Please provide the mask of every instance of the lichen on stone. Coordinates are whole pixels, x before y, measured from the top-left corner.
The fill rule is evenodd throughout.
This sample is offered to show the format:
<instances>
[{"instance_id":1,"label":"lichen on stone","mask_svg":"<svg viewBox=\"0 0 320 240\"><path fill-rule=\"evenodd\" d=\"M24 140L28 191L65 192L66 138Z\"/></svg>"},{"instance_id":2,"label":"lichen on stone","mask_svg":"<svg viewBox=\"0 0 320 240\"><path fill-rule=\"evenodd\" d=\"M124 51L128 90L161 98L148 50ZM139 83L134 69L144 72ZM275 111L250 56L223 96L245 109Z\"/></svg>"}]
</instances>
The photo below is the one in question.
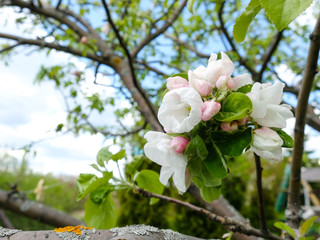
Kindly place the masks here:
<instances>
[{"instance_id":1,"label":"lichen on stone","mask_svg":"<svg viewBox=\"0 0 320 240\"><path fill-rule=\"evenodd\" d=\"M188 239L181 234L170 229L166 229L161 231L164 233L164 239L167 240L186 240Z\"/></svg>"},{"instance_id":2,"label":"lichen on stone","mask_svg":"<svg viewBox=\"0 0 320 240\"><path fill-rule=\"evenodd\" d=\"M148 226L143 224L141 225L133 225L120 228L113 228L109 230L114 233L113 237L114 236L118 235L119 236L127 234L134 234L139 236L148 235L150 234L148 233L157 233L161 231L157 228L152 226Z\"/></svg>"},{"instance_id":3,"label":"lichen on stone","mask_svg":"<svg viewBox=\"0 0 320 240\"><path fill-rule=\"evenodd\" d=\"M89 234L93 234L97 231L95 229L91 227L79 226L66 226L68 227L61 228L57 228L54 230L59 237L64 240L89 240L90 238Z\"/></svg>"},{"instance_id":4,"label":"lichen on stone","mask_svg":"<svg viewBox=\"0 0 320 240\"><path fill-rule=\"evenodd\" d=\"M0 226L0 237L5 237L10 236L16 233L22 231L17 229L12 229L4 228Z\"/></svg>"}]
</instances>

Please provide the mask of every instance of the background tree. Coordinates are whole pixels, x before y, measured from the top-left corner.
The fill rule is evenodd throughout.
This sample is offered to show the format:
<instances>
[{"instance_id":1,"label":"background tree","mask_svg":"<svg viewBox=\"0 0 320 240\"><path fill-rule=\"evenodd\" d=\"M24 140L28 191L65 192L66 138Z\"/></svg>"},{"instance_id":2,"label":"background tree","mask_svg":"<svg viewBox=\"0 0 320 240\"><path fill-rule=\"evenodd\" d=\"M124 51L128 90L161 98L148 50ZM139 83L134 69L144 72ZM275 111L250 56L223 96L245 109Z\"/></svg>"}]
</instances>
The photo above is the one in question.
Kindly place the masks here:
<instances>
[{"instance_id":1,"label":"background tree","mask_svg":"<svg viewBox=\"0 0 320 240\"><path fill-rule=\"evenodd\" d=\"M73 2L55 1L51 2L12 0L1 0L0 5L5 8L12 8L22 13L22 17L15 20L20 24L26 21L32 21L34 27L27 30L29 34L16 36L8 32L0 34L1 38L8 40L3 46L1 52L6 58L22 47L35 47L41 51L63 51L87 64L86 71L95 72L96 82L99 75L111 77L113 83L105 87L116 89L116 97L101 96L97 94L87 95L80 86L86 75L71 64L64 66L42 66L37 77L38 81L49 80L54 81L60 92L65 98L68 115L66 123L57 123L57 131L71 131L75 133L86 131L103 134L107 138L111 138L122 146L127 141L141 149L144 142L142 138L146 129L163 131L156 114L161 95L165 87L165 80L169 75L183 71L188 68L194 68L200 64L205 64L211 52L225 51L236 63L236 74L249 72L255 82L283 81L286 85L285 91L296 98L299 93L299 88L306 61L307 37L310 32L309 26L300 27L298 23L278 32L264 14L259 14L250 26L246 40L241 45L235 42L231 34L233 21L243 9L243 3L239 1L196 1L192 16L186 9L187 1L108 1L83 1ZM316 130L320 130L318 99L314 97L307 106L308 112L306 123ZM117 118L117 124L97 125L94 120L94 114L105 112L110 104ZM281 79L281 65L296 75L295 79ZM126 126L122 121L129 116L134 119L135 125ZM224 203L210 206L217 210L228 206ZM118 102L126 101L130 107L118 108ZM44 30L46 35L36 35L35 28ZM313 85L313 92L318 92L317 81ZM288 98L287 103L294 105L295 101Z\"/></svg>"}]
</instances>

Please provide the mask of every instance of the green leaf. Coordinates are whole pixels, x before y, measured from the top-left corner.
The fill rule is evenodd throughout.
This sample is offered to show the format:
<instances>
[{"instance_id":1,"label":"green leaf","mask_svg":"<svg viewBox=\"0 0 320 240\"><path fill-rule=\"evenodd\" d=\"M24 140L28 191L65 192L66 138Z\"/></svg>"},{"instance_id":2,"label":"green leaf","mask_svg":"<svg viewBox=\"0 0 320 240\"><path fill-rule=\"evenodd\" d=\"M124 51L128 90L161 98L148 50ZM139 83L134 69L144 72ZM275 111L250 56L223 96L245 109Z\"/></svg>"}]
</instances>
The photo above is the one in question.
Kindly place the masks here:
<instances>
[{"instance_id":1,"label":"green leaf","mask_svg":"<svg viewBox=\"0 0 320 240\"><path fill-rule=\"evenodd\" d=\"M218 113L215 117L216 120L221 121L229 121L238 120L242 119L250 113L252 109L252 103L249 97L247 97L244 93L236 92L229 95L226 100L222 107L222 111Z\"/></svg>"},{"instance_id":2,"label":"green leaf","mask_svg":"<svg viewBox=\"0 0 320 240\"><path fill-rule=\"evenodd\" d=\"M310 236L306 237L299 237L299 240L313 240L316 238L313 236Z\"/></svg>"},{"instance_id":3,"label":"green leaf","mask_svg":"<svg viewBox=\"0 0 320 240\"><path fill-rule=\"evenodd\" d=\"M170 91L166 88L164 92L162 94L161 98L161 102L162 102L164 97L166 94L167 93Z\"/></svg>"},{"instance_id":4,"label":"green leaf","mask_svg":"<svg viewBox=\"0 0 320 240\"><path fill-rule=\"evenodd\" d=\"M268 0L260 0L260 2L266 13L271 21L275 24L276 28L280 31L287 27L291 21L292 21L297 17L309 6L310 6L313 1L314 0L276 0L272 1Z\"/></svg>"},{"instance_id":5,"label":"green leaf","mask_svg":"<svg viewBox=\"0 0 320 240\"><path fill-rule=\"evenodd\" d=\"M184 152L184 156L185 154L189 160L192 159L197 158L195 159L205 160L208 154L208 153L207 149L203 140L200 136L196 135L195 137L191 139Z\"/></svg>"},{"instance_id":6,"label":"green leaf","mask_svg":"<svg viewBox=\"0 0 320 240\"><path fill-rule=\"evenodd\" d=\"M98 177L92 174L80 174L80 175L76 182L76 186L79 192L77 197L77 201L82 199L83 198L88 194L92 192L98 188L102 186L108 185L109 180L110 180L113 175L112 172L106 172L105 170L104 175L102 178L98 178Z\"/></svg>"},{"instance_id":7,"label":"green leaf","mask_svg":"<svg viewBox=\"0 0 320 240\"><path fill-rule=\"evenodd\" d=\"M97 162L99 166L104 167L104 162L108 163L108 162L113 154L109 151L109 147L104 147L100 149L97 155Z\"/></svg>"},{"instance_id":8,"label":"green leaf","mask_svg":"<svg viewBox=\"0 0 320 240\"><path fill-rule=\"evenodd\" d=\"M189 169L191 170L192 176L197 177L203 180L205 186L209 187L213 187L220 186L221 184L221 179L219 178L214 177L205 166L203 161L199 161L199 159L190 159L188 163Z\"/></svg>"},{"instance_id":9,"label":"green leaf","mask_svg":"<svg viewBox=\"0 0 320 240\"><path fill-rule=\"evenodd\" d=\"M64 124L61 123L57 125L59 126L56 127L56 132L57 132L61 131L64 125Z\"/></svg>"},{"instance_id":10,"label":"green leaf","mask_svg":"<svg viewBox=\"0 0 320 240\"><path fill-rule=\"evenodd\" d=\"M110 193L105 197L104 197L100 203L97 203L93 202L91 198L88 199L85 205L85 216L84 218L87 225L87 226L91 226L97 229L109 229L113 227L115 227L117 218L117 211L116 206L111 193Z\"/></svg>"},{"instance_id":11,"label":"green leaf","mask_svg":"<svg viewBox=\"0 0 320 240\"><path fill-rule=\"evenodd\" d=\"M291 237L295 238L295 234L292 228L284 223L282 222L275 222L273 225L279 229L280 229L288 233Z\"/></svg>"},{"instance_id":12,"label":"green leaf","mask_svg":"<svg viewBox=\"0 0 320 240\"><path fill-rule=\"evenodd\" d=\"M97 164L91 164L90 166L97 170L97 171L102 172L101 168L100 170Z\"/></svg>"},{"instance_id":13,"label":"green leaf","mask_svg":"<svg viewBox=\"0 0 320 240\"><path fill-rule=\"evenodd\" d=\"M122 150L117 153L111 156L110 159L115 160L113 161L117 161L124 158L126 155L126 150Z\"/></svg>"},{"instance_id":14,"label":"green leaf","mask_svg":"<svg viewBox=\"0 0 320 240\"><path fill-rule=\"evenodd\" d=\"M290 136L285 132L282 130L278 130L277 132L280 137L283 141L283 143L282 147L289 148L293 148L294 146L294 141L291 136Z\"/></svg>"},{"instance_id":15,"label":"green leaf","mask_svg":"<svg viewBox=\"0 0 320 240\"><path fill-rule=\"evenodd\" d=\"M222 154L227 156L234 157L240 156L243 152L244 148L245 149L251 144L252 140L252 129L250 128L246 128L246 129L235 131L231 133L226 132L222 131L216 131L211 134L211 137L220 150Z\"/></svg>"},{"instance_id":16,"label":"green leaf","mask_svg":"<svg viewBox=\"0 0 320 240\"><path fill-rule=\"evenodd\" d=\"M200 192L200 194L203 200L207 202L211 202L214 200L219 198L221 193L221 186L215 187L208 187L204 184L203 180L197 177L193 177L193 181L198 188L199 188Z\"/></svg>"},{"instance_id":17,"label":"green leaf","mask_svg":"<svg viewBox=\"0 0 320 240\"><path fill-rule=\"evenodd\" d=\"M177 73L179 74L174 74L169 77L174 77L178 76L183 78L187 80L188 80L188 73ZM191 0L189 0L188 5L190 1Z\"/></svg>"},{"instance_id":18,"label":"green leaf","mask_svg":"<svg viewBox=\"0 0 320 240\"><path fill-rule=\"evenodd\" d=\"M302 236L305 236L308 231L312 226L317 217L318 216L314 216L308 219L301 225L300 230Z\"/></svg>"},{"instance_id":19,"label":"green leaf","mask_svg":"<svg viewBox=\"0 0 320 240\"><path fill-rule=\"evenodd\" d=\"M207 157L204 161L204 163L209 172L215 177L218 178L225 178L228 174L228 170L227 165L224 158L221 153L221 152L214 142L212 140L207 146L208 151L208 155Z\"/></svg>"},{"instance_id":20,"label":"green leaf","mask_svg":"<svg viewBox=\"0 0 320 240\"><path fill-rule=\"evenodd\" d=\"M260 4L259 0L251 0L249 4L245 10L235 21L235 26L234 24L233 31L234 39L238 42L242 42L245 38L248 28L250 24L254 18L262 8L261 4Z\"/></svg>"},{"instance_id":21,"label":"green leaf","mask_svg":"<svg viewBox=\"0 0 320 240\"><path fill-rule=\"evenodd\" d=\"M162 194L164 190L164 186L159 180L159 175L157 172L150 170L142 170L142 171L136 174L134 178L134 179L137 183L139 187L153 193L160 194ZM150 202L150 204L154 204L154 203L158 202L159 199L151 199Z\"/></svg>"},{"instance_id":22,"label":"green leaf","mask_svg":"<svg viewBox=\"0 0 320 240\"><path fill-rule=\"evenodd\" d=\"M94 203L99 204L106 198L108 194L114 190L114 187L112 186L103 186L99 188L90 193L90 198Z\"/></svg>"},{"instance_id":23,"label":"green leaf","mask_svg":"<svg viewBox=\"0 0 320 240\"><path fill-rule=\"evenodd\" d=\"M251 92L251 91L253 84L248 84L246 85L245 85L241 87L238 89L237 88L237 92L240 92L245 94Z\"/></svg>"},{"instance_id":24,"label":"green leaf","mask_svg":"<svg viewBox=\"0 0 320 240\"><path fill-rule=\"evenodd\" d=\"M195 0L188 0L187 7L188 10L192 13L193 13L193 7Z\"/></svg>"}]
</instances>

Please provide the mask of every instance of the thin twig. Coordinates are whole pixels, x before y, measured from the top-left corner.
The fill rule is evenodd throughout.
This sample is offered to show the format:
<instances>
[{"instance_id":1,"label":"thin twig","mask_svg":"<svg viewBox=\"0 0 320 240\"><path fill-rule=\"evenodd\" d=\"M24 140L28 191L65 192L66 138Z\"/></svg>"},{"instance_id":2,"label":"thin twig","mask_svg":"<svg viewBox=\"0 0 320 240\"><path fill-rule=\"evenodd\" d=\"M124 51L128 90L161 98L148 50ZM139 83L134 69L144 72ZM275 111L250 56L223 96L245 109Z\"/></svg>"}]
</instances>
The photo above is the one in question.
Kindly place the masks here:
<instances>
[{"instance_id":1,"label":"thin twig","mask_svg":"<svg viewBox=\"0 0 320 240\"><path fill-rule=\"evenodd\" d=\"M133 83L137 89L141 94L146 101L152 113L155 117L156 120L157 118L157 114L152 103L151 103L143 90L142 90L140 85L136 77L135 70L133 65L133 61L131 55L127 46L123 40L122 36L121 36L119 31L113 21L107 4L105 0L101 0L108 18L108 20L119 41L119 42L125 53L127 57L131 75Z\"/></svg>"},{"instance_id":2,"label":"thin twig","mask_svg":"<svg viewBox=\"0 0 320 240\"><path fill-rule=\"evenodd\" d=\"M257 82L261 82L262 81L262 77L265 70L271 58L279 45L280 42L283 35L283 30L282 30L275 35L274 40L270 45L266 52L265 53L262 57L262 61L263 61L261 68L256 76L256 79L253 79Z\"/></svg>"},{"instance_id":3,"label":"thin twig","mask_svg":"<svg viewBox=\"0 0 320 240\"><path fill-rule=\"evenodd\" d=\"M302 83L301 89L299 93L298 101L296 113L296 121L295 125L294 134L295 144L293 152L291 173L290 180L288 200L288 208L290 212L289 220L289 224L294 228L298 228L301 219L300 214L300 188L301 170L302 158L304 146L304 130L309 96L313 85L314 77L317 72L317 63L319 54L320 44L320 14L319 14L314 30L310 36L310 45Z\"/></svg>"},{"instance_id":4,"label":"thin twig","mask_svg":"<svg viewBox=\"0 0 320 240\"><path fill-rule=\"evenodd\" d=\"M244 59L240 54L233 40L229 34L225 26L225 24L223 18L223 13L225 1L223 1L219 10L218 15L221 30L225 36L232 49L237 55L238 56L240 65L244 66L252 75L254 79L257 74L257 72L247 64L247 59Z\"/></svg>"},{"instance_id":5,"label":"thin twig","mask_svg":"<svg viewBox=\"0 0 320 240\"><path fill-rule=\"evenodd\" d=\"M77 49L67 46L69 47L62 46L55 43L47 42L41 39L30 39L24 38L10 34L0 33L0 38L4 38L13 40L17 41L20 45L33 45L38 46L42 48L45 47L72 54L78 56L83 57L83 55L81 51ZM86 57L92 60L103 63L107 62L101 57L91 53L86 53Z\"/></svg>"},{"instance_id":6,"label":"thin twig","mask_svg":"<svg viewBox=\"0 0 320 240\"><path fill-rule=\"evenodd\" d=\"M263 167L262 169L261 163L260 156L254 153L254 156L256 168L256 183L258 195L258 203L260 222L260 227L261 231L265 233L268 232L267 226L266 224L265 209L263 196L262 177L262 173Z\"/></svg>"},{"instance_id":7,"label":"thin twig","mask_svg":"<svg viewBox=\"0 0 320 240\"><path fill-rule=\"evenodd\" d=\"M257 236L273 240L283 240L283 238L277 236L269 232L265 232L265 233L255 228L250 225L240 221L233 219L229 217L223 217L215 214L203 208L194 205L190 203L166 196L153 193L144 190L140 188L134 189L135 190L133 191L141 194L146 197L150 198L152 197L160 199L180 205L188 208L192 210L193 211L200 213L204 215L209 219L218 222L223 225L230 230L234 232L239 232L244 234Z\"/></svg>"},{"instance_id":8,"label":"thin twig","mask_svg":"<svg viewBox=\"0 0 320 240\"><path fill-rule=\"evenodd\" d=\"M181 45L191 51L195 53L198 57L203 58L210 58L210 54L203 53L199 51L193 46L177 37L171 35L167 33L164 33L164 35L168 38L172 40L178 44Z\"/></svg>"},{"instance_id":9,"label":"thin twig","mask_svg":"<svg viewBox=\"0 0 320 240\"><path fill-rule=\"evenodd\" d=\"M174 22L178 17L186 5L188 0L183 0L183 2L181 4L168 19L162 27L158 29L153 33L148 34L140 43L132 52L132 57L135 58L140 51L149 43L167 30Z\"/></svg>"},{"instance_id":10,"label":"thin twig","mask_svg":"<svg viewBox=\"0 0 320 240\"><path fill-rule=\"evenodd\" d=\"M22 44L18 42L18 43L15 44L4 48L0 50L0 54L5 53L3 52L9 51L16 47L21 45Z\"/></svg>"}]
</instances>

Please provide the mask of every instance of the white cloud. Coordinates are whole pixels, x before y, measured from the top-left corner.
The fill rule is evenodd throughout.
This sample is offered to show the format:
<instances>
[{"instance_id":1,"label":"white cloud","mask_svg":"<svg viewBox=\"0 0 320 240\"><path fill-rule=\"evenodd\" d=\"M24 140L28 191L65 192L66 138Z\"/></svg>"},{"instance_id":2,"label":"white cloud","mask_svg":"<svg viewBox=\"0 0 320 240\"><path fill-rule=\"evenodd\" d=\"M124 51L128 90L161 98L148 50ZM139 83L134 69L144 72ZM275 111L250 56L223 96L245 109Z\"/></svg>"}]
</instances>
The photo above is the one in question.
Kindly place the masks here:
<instances>
[{"instance_id":1,"label":"white cloud","mask_svg":"<svg viewBox=\"0 0 320 240\"><path fill-rule=\"evenodd\" d=\"M9 62L9 66L6 66L0 62L0 148L21 159L22 155L22 151L10 151L9 148L18 148L28 144L31 142L52 137L56 134L54 130L57 125L66 120L66 115L64 101L62 97L54 88L54 84L50 82L44 82L40 84L33 84L37 72L42 64L49 66L57 64L64 64L68 62L73 62L79 70L86 72L87 77L82 87L89 95L97 92L105 96L114 96L116 92L111 88L106 88L93 84L93 74L91 70L85 70L85 63L81 62L75 58L70 58L70 55L53 50L48 58L43 52L35 52L27 55L30 51L26 51L22 48L18 48L16 53ZM98 135L80 134L78 138L70 134L62 136L44 141L36 144L34 149L38 154L34 157L30 157L30 165L33 170L45 173L51 172L55 174L77 175L82 172L97 172L88 165L95 162L97 152L103 146L107 144L112 144L108 141L104 143L104 137ZM7 14L8 21L6 26L0 25L0 31L7 32L14 34L21 34L22 26L17 30L14 20L17 14L10 10L6 9L5 11L1 10L1 14ZM109 123L114 121L114 117L99 116L101 124ZM97 79L110 84L110 79L99 74ZM38 33L42 34L41 29L37 29Z\"/></svg>"}]
</instances>

